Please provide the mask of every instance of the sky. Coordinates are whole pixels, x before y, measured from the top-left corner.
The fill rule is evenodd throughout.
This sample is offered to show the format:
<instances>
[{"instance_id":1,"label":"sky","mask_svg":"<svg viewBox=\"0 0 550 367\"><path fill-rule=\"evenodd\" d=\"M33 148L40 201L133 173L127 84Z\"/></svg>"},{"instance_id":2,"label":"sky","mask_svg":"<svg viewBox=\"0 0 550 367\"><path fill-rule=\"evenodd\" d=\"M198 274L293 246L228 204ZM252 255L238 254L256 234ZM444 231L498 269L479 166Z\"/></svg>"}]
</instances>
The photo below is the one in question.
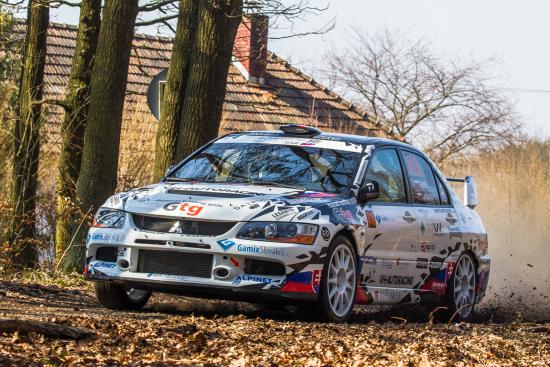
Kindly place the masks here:
<instances>
[{"instance_id":1,"label":"sky","mask_svg":"<svg viewBox=\"0 0 550 367\"><path fill-rule=\"evenodd\" d=\"M448 57L457 57L461 59L485 60L491 58L498 60L498 65L490 72L494 78L494 85L504 89L517 103L517 107L529 135L542 138L550 138L550 45L546 36L550 35L550 0L457 0L310 0L310 4L322 6L329 5L327 10L317 15L310 15L305 19L296 23L293 32L300 33L317 29L334 20L335 28L325 35L311 35L270 41L270 49L296 66L311 74L323 66L323 58L331 50L346 45L352 28L358 27L372 33L385 30L405 32L411 39L423 39L431 42L436 52ZM60 8L52 12L52 21L76 24L78 19L78 10L73 8Z\"/></svg>"}]
</instances>

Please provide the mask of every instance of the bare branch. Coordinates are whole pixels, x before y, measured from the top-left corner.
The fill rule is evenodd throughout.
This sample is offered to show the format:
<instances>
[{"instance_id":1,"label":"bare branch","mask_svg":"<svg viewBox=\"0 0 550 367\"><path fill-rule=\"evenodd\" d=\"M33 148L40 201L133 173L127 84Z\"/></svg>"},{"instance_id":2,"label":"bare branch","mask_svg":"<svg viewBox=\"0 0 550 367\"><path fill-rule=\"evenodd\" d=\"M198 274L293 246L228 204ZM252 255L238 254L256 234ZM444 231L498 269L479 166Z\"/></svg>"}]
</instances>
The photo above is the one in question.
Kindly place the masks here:
<instances>
[{"instance_id":1,"label":"bare branch","mask_svg":"<svg viewBox=\"0 0 550 367\"><path fill-rule=\"evenodd\" d=\"M486 71L492 64L491 60L472 62L464 65L438 57L430 51L430 45L420 41L414 42L399 34L385 33L373 36L355 29L352 44L343 50L329 55L326 69L334 71L331 77L338 88L377 117L384 132L390 137L415 143L423 148L440 161L478 150L501 145L517 138L520 125L512 101L498 90L490 86Z\"/></svg>"}]
</instances>

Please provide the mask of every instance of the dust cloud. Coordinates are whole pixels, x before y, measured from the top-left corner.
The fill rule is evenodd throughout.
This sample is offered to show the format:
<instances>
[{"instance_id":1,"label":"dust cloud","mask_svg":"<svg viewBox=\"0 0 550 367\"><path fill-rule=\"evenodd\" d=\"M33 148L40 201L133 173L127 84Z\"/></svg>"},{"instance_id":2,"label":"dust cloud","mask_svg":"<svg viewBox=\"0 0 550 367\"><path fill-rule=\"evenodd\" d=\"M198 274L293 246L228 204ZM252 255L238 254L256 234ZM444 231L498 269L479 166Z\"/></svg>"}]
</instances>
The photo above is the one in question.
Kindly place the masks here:
<instances>
[{"instance_id":1,"label":"dust cloud","mask_svg":"<svg viewBox=\"0 0 550 367\"><path fill-rule=\"evenodd\" d=\"M489 287L486 298L477 308L483 312L518 316L527 320L538 321L550 320L550 143L530 143L523 146L509 148L494 154L482 156L466 165L452 170L455 175L474 175L477 184L480 203L476 210L481 216L487 230L489 242L489 253L492 259Z\"/></svg>"}]
</instances>

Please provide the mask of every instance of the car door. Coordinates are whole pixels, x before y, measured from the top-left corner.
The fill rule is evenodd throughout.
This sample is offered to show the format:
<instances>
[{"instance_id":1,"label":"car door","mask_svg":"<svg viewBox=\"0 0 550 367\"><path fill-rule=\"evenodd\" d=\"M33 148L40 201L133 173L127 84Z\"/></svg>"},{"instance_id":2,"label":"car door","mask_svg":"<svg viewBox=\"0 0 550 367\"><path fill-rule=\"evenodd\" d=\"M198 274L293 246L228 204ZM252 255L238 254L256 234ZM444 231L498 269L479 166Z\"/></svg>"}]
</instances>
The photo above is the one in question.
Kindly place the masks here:
<instances>
[{"instance_id":1,"label":"car door","mask_svg":"<svg viewBox=\"0 0 550 367\"><path fill-rule=\"evenodd\" d=\"M443 261L442 253L452 244L453 237L459 233L457 215L450 203L448 190L429 162L421 155L411 150L402 149L402 155L409 183L412 201L415 208L420 225L420 236L419 245L411 255L413 259L416 255L416 277L422 280L418 286L423 289L443 293L446 287L446 271L447 265Z\"/></svg>"},{"instance_id":2,"label":"car door","mask_svg":"<svg viewBox=\"0 0 550 367\"><path fill-rule=\"evenodd\" d=\"M378 147L373 153L364 176L363 184L372 181L376 181L380 188L380 196L376 199L368 201L362 208L367 218L367 227L365 233L365 251L362 255L361 285L370 289L370 294L382 294L380 302L374 297L373 303L390 303L381 287L407 289L413 288L414 280L410 270L414 268L414 264L404 257L404 250L418 246L419 234L420 229L415 210L409 201L407 193L407 185L401 160L397 148L393 147ZM395 301L399 301L399 294L397 292Z\"/></svg>"}]
</instances>

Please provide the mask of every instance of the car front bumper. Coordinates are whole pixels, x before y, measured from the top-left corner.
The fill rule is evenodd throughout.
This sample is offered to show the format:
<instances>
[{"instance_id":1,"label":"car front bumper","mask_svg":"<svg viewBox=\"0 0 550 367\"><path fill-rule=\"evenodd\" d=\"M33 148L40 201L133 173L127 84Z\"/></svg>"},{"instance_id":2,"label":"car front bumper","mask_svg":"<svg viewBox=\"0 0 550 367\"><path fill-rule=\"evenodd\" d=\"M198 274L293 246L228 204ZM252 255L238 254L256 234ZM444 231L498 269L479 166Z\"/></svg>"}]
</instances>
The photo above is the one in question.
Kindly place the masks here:
<instances>
[{"instance_id":1,"label":"car front bumper","mask_svg":"<svg viewBox=\"0 0 550 367\"><path fill-rule=\"evenodd\" d=\"M111 281L126 287L194 296L262 302L270 299L314 301L318 299L319 284L326 248L322 246L303 245L242 240L235 238L237 228L219 237L196 236L168 233L147 232L129 228L119 230L115 229L92 228L88 234L86 261L84 273L85 279L93 281Z\"/></svg>"}]
</instances>

